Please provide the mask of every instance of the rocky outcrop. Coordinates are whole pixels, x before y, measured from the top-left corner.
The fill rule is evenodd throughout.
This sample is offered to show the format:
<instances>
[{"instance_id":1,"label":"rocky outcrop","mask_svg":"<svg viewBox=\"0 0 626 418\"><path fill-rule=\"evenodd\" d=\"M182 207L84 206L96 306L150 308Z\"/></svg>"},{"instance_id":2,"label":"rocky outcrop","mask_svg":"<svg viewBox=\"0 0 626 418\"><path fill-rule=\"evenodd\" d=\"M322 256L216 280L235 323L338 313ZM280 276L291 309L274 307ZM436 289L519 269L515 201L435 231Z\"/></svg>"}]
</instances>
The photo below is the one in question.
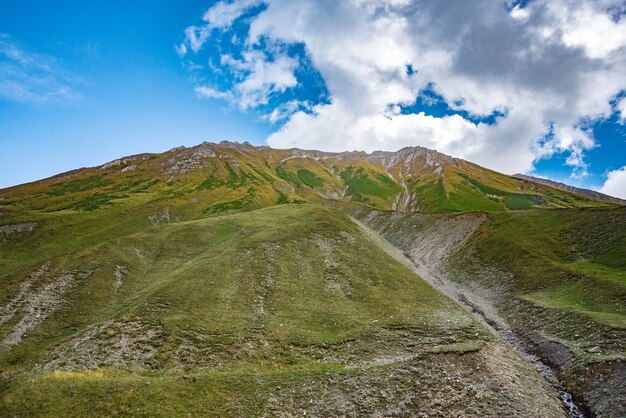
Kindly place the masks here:
<instances>
[{"instance_id":1,"label":"rocky outcrop","mask_svg":"<svg viewBox=\"0 0 626 418\"><path fill-rule=\"evenodd\" d=\"M33 231L38 224L35 222L27 222L29 223L24 223L8 225L0 226L0 235L7 235L15 233L24 232L29 232Z\"/></svg>"}]
</instances>

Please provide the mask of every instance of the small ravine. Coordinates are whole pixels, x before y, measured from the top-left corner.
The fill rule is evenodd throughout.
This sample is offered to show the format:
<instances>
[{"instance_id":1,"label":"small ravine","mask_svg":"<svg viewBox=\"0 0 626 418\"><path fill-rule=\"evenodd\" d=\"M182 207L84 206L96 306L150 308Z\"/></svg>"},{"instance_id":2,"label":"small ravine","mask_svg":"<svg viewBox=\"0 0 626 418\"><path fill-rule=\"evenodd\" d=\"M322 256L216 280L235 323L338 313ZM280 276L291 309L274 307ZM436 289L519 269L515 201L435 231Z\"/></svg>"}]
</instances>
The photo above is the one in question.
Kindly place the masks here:
<instances>
[{"instance_id":1,"label":"small ravine","mask_svg":"<svg viewBox=\"0 0 626 418\"><path fill-rule=\"evenodd\" d=\"M575 403L571 394L567 392L562 382L559 381L555 371L537 356L529 352L517 336L511 330L503 329L494 321L489 319L482 310L468 301L463 294L458 294L456 300L464 307L480 317L489 326L502 337L520 353L541 373L558 395L565 407L570 418L586 418L586 416Z\"/></svg>"}]
</instances>

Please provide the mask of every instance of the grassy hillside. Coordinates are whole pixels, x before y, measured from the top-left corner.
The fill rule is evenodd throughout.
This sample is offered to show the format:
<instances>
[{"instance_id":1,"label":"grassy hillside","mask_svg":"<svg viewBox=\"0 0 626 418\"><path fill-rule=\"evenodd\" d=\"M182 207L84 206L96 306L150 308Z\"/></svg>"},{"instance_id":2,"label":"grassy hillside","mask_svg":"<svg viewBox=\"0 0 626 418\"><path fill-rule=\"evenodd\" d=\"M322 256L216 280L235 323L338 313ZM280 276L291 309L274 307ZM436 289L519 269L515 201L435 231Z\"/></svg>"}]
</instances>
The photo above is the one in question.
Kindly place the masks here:
<instances>
[{"instance_id":1,"label":"grassy hillside","mask_svg":"<svg viewBox=\"0 0 626 418\"><path fill-rule=\"evenodd\" d=\"M510 292L528 302L545 308L566 311L573 316L586 317L585 321L579 321L579 326L584 326L586 320L593 320L597 325L626 330L626 209L597 209L587 210L533 211L491 215L490 222L483 227L461 255L465 270L468 259L474 255L477 263L497 266L510 272L513 276ZM573 346L581 345L573 337L575 329L572 335L563 334L561 338ZM591 340L585 343L593 345L595 341Z\"/></svg>"},{"instance_id":2,"label":"grassy hillside","mask_svg":"<svg viewBox=\"0 0 626 418\"><path fill-rule=\"evenodd\" d=\"M584 361L612 361L622 356L623 306L623 237L613 225L623 229L623 211L572 194L510 177L422 148L407 148L394 153L334 153L254 147L248 144L205 143L195 147L127 157L97 167L78 170L0 191L0 415L246 415L406 415L424 411L446 415L561 416L564 410L545 381L518 353L453 301L420 279L401 253L345 214L385 209L393 228L380 231L399 248L434 219L432 234L445 249L454 235L445 222L465 215L401 214L413 212L440 213L481 210L491 215L451 265L459 282L478 283L485 288L501 280L479 276L484 265L520 278L497 296L511 323L532 337L548 333L550 340L562 342ZM552 328L553 313L592 320L593 328L568 319L560 335ZM588 208L583 210L531 211L527 208ZM419 225L397 223L403 219L422 219ZM552 282L537 278L545 272ZM597 337L597 349L588 342Z\"/></svg>"},{"instance_id":3,"label":"grassy hillside","mask_svg":"<svg viewBox=\"0 0 626 418\"><path fill-rule=\"evenodd\" d=\"M324 153L316 151L278 150L246 144L222 143L218 144L204 143L194 148L177 148L162 154L144 154L122 158L98 167L77 170L50 178L0 191L0 222L7 222L7 218L32 218L49 217L106 210L125 212L167 205L184 207L181 219L193 219L241 210L252 210L276 204L309 202L320 203L332 200L350 201L380 209L392 209L404 212L417 211L431 213L470 211L507 211L536 208L592 207L606 204L532 182L513 178L433 151L420 148L407 148L396 153Z\"/></svg>"},{"instance_id":4,"label":"grassy hillside","mask_svg":"<svg viewBox=\"0 0 626 418\"><path fill-rule=\"evenodd\" d=\"M563 370L562 376L572 389L583 394L584 401L603 415L619 416L625 413L626 398L622 389L626 384L626 348L624 344L626 340L626 209L569 210L492 214L489 220L453 261L456 278L463 283L474 282L491 291L501 310L513 328L530 340L545 359Z\"/></svg>"},{"instance_id":5,"label":"grassy hillside","mask_svg":"<svg viewBox=\"0 0 626 418\"><path fill-rule=\"evenodd\" d=\"M562 415L562 408L541 377L527 363L456 304L422 281L409 267L365 233L346 216L336 210L313 205L282 205L250 212L189 221L169 221L132 227L119 224L109 229L92 218L92 238L76 237L76 230L88 231L84 225L57 229L57 236L41 234L34 241L27 231L13 234L0 245L4 261L0 275L0 371L1 415L139 415L144 416L298 414L414 414L418 411L437 411L442 414ZM60 250L60 242L69 242L66 252Z\"/></svg>"}]
</instances>

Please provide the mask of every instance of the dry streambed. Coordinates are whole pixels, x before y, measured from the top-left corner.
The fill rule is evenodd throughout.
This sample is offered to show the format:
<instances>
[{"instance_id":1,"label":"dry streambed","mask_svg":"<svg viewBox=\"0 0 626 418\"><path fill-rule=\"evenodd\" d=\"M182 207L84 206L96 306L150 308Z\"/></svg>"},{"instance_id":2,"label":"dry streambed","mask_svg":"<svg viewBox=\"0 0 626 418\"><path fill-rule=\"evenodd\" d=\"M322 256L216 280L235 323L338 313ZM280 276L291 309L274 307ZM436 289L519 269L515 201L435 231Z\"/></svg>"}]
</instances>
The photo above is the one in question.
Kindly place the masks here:
<instances>
[{"instance_id":1,"label":"dry streambed","mask_svg":"<svg viewBox=\"0 0 626 418\"><path fill-rule=\"evenodd\" d=\"M444 269L447 258L460 248L488 217L482 213L471 213L451 216L425 217L430 219L412 225L413 231L409 230L402 234L393 234L395 246L382 238L390 229L394 228L397 221L408 216L400 213L386 214L376 211L365 213L358 213L352 218L356 224L360 226L366 234L384 250L406 264L411 266L419 276L472 313L504 339L534 367L543 376L558 395L571 418L582 418L584 415L573 400L572 396L558 379L555 371L537 356L529 352L489 299L484 297L485 289L478 292L467 286L462 286L448 279Z\"/></svg>"}]
</instances>

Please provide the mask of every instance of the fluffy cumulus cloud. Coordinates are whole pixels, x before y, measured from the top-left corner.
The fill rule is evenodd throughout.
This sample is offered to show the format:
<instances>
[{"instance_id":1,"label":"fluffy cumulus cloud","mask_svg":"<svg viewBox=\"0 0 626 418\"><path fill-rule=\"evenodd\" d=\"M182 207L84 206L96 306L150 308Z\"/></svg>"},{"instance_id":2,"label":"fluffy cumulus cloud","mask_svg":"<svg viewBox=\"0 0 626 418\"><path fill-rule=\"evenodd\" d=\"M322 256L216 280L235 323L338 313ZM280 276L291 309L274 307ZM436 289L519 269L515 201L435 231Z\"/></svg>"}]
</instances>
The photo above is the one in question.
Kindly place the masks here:
<instances>
[{"instance_id":1,"label":"fluffy cumulus cloud","mask_svg":"<svg viewBox=\"0 0 626 418\"><path fill-rule=\"evenodd\" d=\"M624 199L626 199L626 165L620 169L608 172L607 179L600 191L601 192L606 194Z\"/></svg>"},{"instance_id":2,"label":"fluffy cumulus cloud","mask_svg":"<svg viewBox=\"0 0 626 418\"><path fill-rule=\"evenodd\" d=\"M564 152L576 176L586 175L585 153L597 145L589 125L620 110L624 118L624 100L614 102L626 88L626 7L622 0L535 0L524 6L517 2L438 0L300 0L236 0L218 2L205 13L203 25L190 27L177 51L184 55L210 47L209 37L216 31L224 34L238 22L244 21L245 33L232 35L241 39L242 54L236 58L224 53L220 62L238 74L226 93L208 89L206 97L227 99L245 109L267 104L271 95L286 93L305 82L296 77L301 64L284 45L303 45L311 64L321 76L328 91L328 100L302 106L286 105L295 100L292 94L266 118L282 123L268 139L270 146L312 148L327 150L392 150L411 145L423 145L509 173L531 171L534 161ZM428 94L447 106L448 113L432 117L427 110L414 107Z\"/></svg>"},{"instance_id":3,"label":"fluffy cumulus cloud","mask_svg":"<svg viewBox=\"0 0 626 418\"><path fill-rule=\"evenodd\" d=\"M221 62L233 69L240 80L234 87L240 107L244 109L267 103L270 93L283 92L288 88L296 86L297 82L294 72L297 65L297 60L283 54L277 54L272 61L268 60L266 54L260 51L247 51L242 53L242 60L235 59L230 55L222 55Z\"/></svg>"}]
</instances>

